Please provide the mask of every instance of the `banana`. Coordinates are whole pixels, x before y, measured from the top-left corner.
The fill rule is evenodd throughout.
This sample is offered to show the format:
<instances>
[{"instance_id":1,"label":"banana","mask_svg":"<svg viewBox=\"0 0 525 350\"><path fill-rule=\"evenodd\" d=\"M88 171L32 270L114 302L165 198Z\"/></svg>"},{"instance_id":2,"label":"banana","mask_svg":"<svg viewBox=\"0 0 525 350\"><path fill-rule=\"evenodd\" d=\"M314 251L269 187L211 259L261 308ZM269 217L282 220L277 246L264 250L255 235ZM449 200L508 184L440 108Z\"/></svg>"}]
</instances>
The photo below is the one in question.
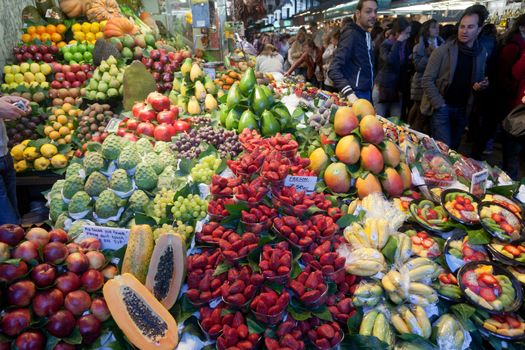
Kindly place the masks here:
<instances>
[{"instance_id":1,"label":"banana","mask_svg":"<svg viewBox=\"0 0 525 350\"><path fill-rule=\"evenodd\" d=\"M348 205L348 209L347 213L350 214L354 214L355 211L359 203L359 199L357 199L353 201Z\"/></svg>"},{"instance_id":2,"label":"banana","mask_svg":"<svg viewBox=\"0 0 525 350\"><path fill-rule=\"evenodd\" d=\"M398 236L400 244L398 243L400 248L398 249L400 262L403 262L409 259L412 254L412 242L410 238L405 234L401 234ZM397 258L396 261L398 261Z\"/></svg>"},{"instance_id":3,"label":"banana","mask_svg":"<svg viewBox=\"0 0 525 350\"><path fill-rule=\"evenodd\" d=\"M454 339L454 344L452 350L461 350L463 346L465 338L463 330L458 330L455 332Z\"/></svg>"},{"instance_id":4,"label":"banana","mask_svg":"<svg viewBox=\"0 0 525 350\"><path fill-rule=\"evenodd\" d=\"M435 273L436 269L437 268L433 265L422 265L410 270L409 273L409 277L410 281L417 281L421 280L425 278L431 278L431 276Z\"/></svg>"},{"instance_id":5,"label":"banana","mask_svg":"<svg viewBox=\"0 0 525 350\"><path fill-rule=\"evenodd\" d=\"M373 243L376 243L378 238L377 228L377 224L376 219L367 218L365 221L363 228L365 232L372 247L377 248L377 245Z\"/></svg>"},{"instance_id":6,"label":"banana","mask_svg":"<svg viewBox=\"0 0 525 350\"><path fill-rule=\"evenodd\" d=\"M409 329L407 324L399 314L395 313L394 312L391 316L391 323L400 334L411 333Z\"/></svg>"},{"instance_id":7,"label":"banana","mask_svg":"<svg viewBox=\"0 0 525 350\"><path fill-rule=\"evenodd\" d=\"M345 232L344 236L345 238L352 246L356 247L367 246L365 245L367 244L360 240L358 236L352 233L349 233Z\"/></svg>"},{"instance_id":8,"label":"banana","mask_svg":"<svg viewBox=\"0 0 525 350\"><path fill-rule=\"evenodd\" d=\"M352 300L355 306L375 306L379 302L382 295L383 290L379 285L375 284L366 283L361 285L355 290L353 299Z\"/></svg>"},{"instance_id":9,"label":"banana","mask_svg":"<svg viewBox=\"0 0 525 350\"><path fill-rule=\"evenodd\" d=\"M346 271L353 274L360 276L372 276L379 272L383 270L384 265L375 261L369 261L361 260L355 262L351 264L346 265Z\"/></svg>"},{"instance_id":10,"label":"banana","mask_svg":"<svg viewBox=\"0 0 525 350\"><path fill-rule=\"evenodd\" d=\"M378 315L378 311L374 310L372 310L363 317L360 327L359 332L360 335L370 336L372 333L374 326L376 318Z\"/></svg>"},{"instance_id":11,"label":"banana","mask_svg":"<svg viewBox=\"0 0 525 350\"><path fill-rule=\"evenodd\" d=\"M418 267L428 265L434 266L435 264L433 261L427 258L418 257L407 262L404 266L408 268L410 270L412 270Z\"/></svg>"},{"instance_id":12,"label":"banana","mask_svg":"<svg viewBox=\"0 0 525 350\"><path fill-rule=\"evenodd\" d=\"M446 286L441 286L439 289L439 293L445 296L454 299L460 299L462 298L462 294L461 290L458 286L454 285L444 285Z\"/></svg>"},{"instance_id":13,"label":"banana","mask_svg":"<svg viewBox=\"0 0 525 350\"><path fill-rule=\"evenodd\" d=\"M432 330L430 322L428 317L425 311L424 310L421 306L415 306L414 313L416 319L422 331L422 335L423 337L428 339L430 337Z\"/></svg>"},{"instance_id":14,"label":"banana","mask_svg":"<svg viewBox=\"0 0 525 350\"><path fill-rule=\"evenodd\" d=\"M378 245L379 249L382 249L386 244L390 236L390 230L388 222L386 219L379 219L377 223L378 233Z\"/></svg>"},{"instance_id":15,"label":"banana","mask_svg":"<svg viewBox=\"0 0 525 350\"><path fill-rule=\"evenodd\" d=\"M416 294L424 296L433 296L435 293L434 289L422 283L415 282L411 282L409 285L409 293Z\"/></svg>"},{"instance_id":16,"label":"banana","mask_svg":"<svg viewBox=\"0 0 525 350\"><path fill-rule=\"evenodd\" d=\"M378 313L378 314L375 320L373 328L372 335L384 342L388 344L390 344L391 340L391 333L389 325L387 322L386 318L383 313Z\"/></svg>"},{"instance_id":17,"label":"banana","mask_svg":"<svg viewBox=\"0 0 525 350\"><path fill-rule=\"evenodd\" d=\"M408 302L412 304L421 306L425 307L431 305L432 303L430 300L425 297L417 295L409 295L408 298Z\"/></svg>"},{"instance_id":18,"label":"banana","mask_svg":"<svg viewBox=\"0 0 525 350\"><path fill-rule=\"evenodd\" d=\"M391 301L395 303L395 304L399 304L403 303L403 298L396 292L392 292L394 293L388 293L388 295Z\"/></svg>"},{"instance_id":19,"label":"banana","mask_svg":"<svg viewBox=\"0 0 525 350\"><path fill-rule=\"evenodd\" d=\"M379 262L383 264L385 260L383 254L377 250L372 248L360 248L353 252L356 255L363 256L364 259L369 260L374 260Z\"/></svg>"},{"instance_id":20,"label":"banana","mask_svg":"<svg viewBox=\"0 0 525 350\"><path fill-rule=\"evenodd\" d=\"M416 317L409 309L405 307L401 307L400 310L402 316L407 325L409 330L410 330L410 333L418 335L423 337L423 330Z\"/></svg>"},{"instance_id":21,"label":"banana","mask_svg":"<svg viewBox=\"0 0 525 350\"><path fill-rule=\"evenodd\" d=\"M391 271L385 275L382 279L381 281L384 289L388 292L391 293L395 292L397 288L395 284L394 286L393 280L390 277L390 273L393 271Z\"/></svg>"}]
</instances>

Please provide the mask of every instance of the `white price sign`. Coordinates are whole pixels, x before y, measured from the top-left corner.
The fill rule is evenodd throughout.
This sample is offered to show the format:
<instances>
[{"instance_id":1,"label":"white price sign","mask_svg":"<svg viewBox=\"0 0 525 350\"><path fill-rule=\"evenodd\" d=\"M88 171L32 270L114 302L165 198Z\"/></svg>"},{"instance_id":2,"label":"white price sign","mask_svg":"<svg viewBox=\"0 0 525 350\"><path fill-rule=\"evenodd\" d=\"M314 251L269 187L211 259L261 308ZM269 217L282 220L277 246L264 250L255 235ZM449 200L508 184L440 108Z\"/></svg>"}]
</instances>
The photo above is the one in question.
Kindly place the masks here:
<instances>
[{"instance_id":1,"label":"white price sign","mask_svg":"<svg viewBox=\"0 0 525 350\"><path fill-rule=\"evenodd\" d=\"M120 124L122 120L118 118L111 118L108 123L105 129L106 132L111 133L116 133Z\"/></svg>"},{"instance_id":2,"label":"white price sign","mask_svg":"<svg viewBox=\"0 0 525 350\"><path fill-rule=\"evenodd\" d=\"M294 186L298 191L304 191L308 193L314 192L317 181L317 177L315 176L287 176L285 179L284 185L288 187Z\"/></svg>"},{"instance_id":3,"label":"white price sign","mask_svg":"<svg viewBox=\"0 0 525 350\"><path fill-rule=\"evenodd\" d=\"M84 235L90 237L94 237L100 240L103 249L117 250L119 249L128 243L130 229L115 228L98 226L84 226Z\"/></svg>"},{"instance_id":4,"label":"white price sign","mask_svg":"<svg viewBox=\"0 0 525 350\"><path fill-rule=\"evenodd\" d=\"M203 70L206 75L210 76L210 77L212 80L215 79L216 75L216 72L214 68L204 67Z\"/></svg>"}]
</instances>

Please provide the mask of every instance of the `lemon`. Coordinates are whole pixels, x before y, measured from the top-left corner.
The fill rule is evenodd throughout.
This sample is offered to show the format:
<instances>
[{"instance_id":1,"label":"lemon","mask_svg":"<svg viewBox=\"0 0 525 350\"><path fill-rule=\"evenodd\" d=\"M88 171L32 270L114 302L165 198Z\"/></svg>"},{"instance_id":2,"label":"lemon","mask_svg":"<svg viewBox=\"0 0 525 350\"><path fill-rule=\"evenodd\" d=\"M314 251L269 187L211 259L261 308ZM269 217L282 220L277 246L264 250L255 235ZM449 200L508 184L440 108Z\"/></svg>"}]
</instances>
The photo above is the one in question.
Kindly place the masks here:
<instances>
[{"instance_id":1,"label":"lemon","mask_svg":"<svg viewBox=\"0 0 525 350\"><path fill-rule=\"evenodd\" d=\"M91 22L91 26L90 30L92 34L93 33L95 34L100 31L100 24L97 22L93 22L92 24Z\"/></svg>"},{"instance_id":2,"label":"lemon","mask_svg":"<svg viewBox=\"0 0 525 350\"><path fill-rule=\"evenodd\" d=\"M47 63L44 63L40 65L40 72L44 74L45 75L49 75L52 71L52 70L51 66Z\"/></svg>"},{"instance_id":3,"label":"lemon","mask_svg":"<svg viewBox=\"0 0 525 350\"><path fill-rule=\"evenodd\" d=\"M73 32L77 32L82 30L82 25L78 23L76 23L72 25L71 29Z\"/></svg>"},{"instance_id":4,"label":"lemon","mask_svg":"<svg viewBox=\"0 0 525 350\"><path fill-rule=\"evenodd\" d=\"M91 23L88 22L84 22L82 25L82 32L86 33L90 32L91 28Z\"/></svg>"},{"instance_id":5,"label":"lemon","mask_svg":"<svg viewBox=\"0 0 525 350\"><path fill-rule=\"evenodd\" d=\"M30 70L30 64L26 62L20 64L20 72L23 73L24 73Z\"/></svg>"},{"instance_id":6,"label":"lemon","mask_svg":"<svg viewBox=\"0 0 525 350\"><path fill-rule=\"evenodd\" d=\"M74 39L80 42L84 41L85 39L85 34L82 32L76 32L74 35Z\"/></svg>"},{"instance_id":7,"label":"lemon","mask_svg":"<svg viewBox=\"0 0 525 350\"><path fill-rule=\"evenodd\" d=\"M11 73L13 74L20 73L21 71L21 67L18 65L12 65L11 68Z\"/></svg>"},{"instance_id":8,"label":"lemon","mask_svg":"<svg viewBox=\"0 0 525 350\"><path fill-rule=\"evenodd\" d=\"M40 83L40 87L44 89L48 89L49 87L49 82L45 81Z\"/></svg>"},{"instance_id":9,"label":"lemon","mask_svg":"<svg viewBox=\"0 0 525 350\"><path fill-rule=\"evenodd\" d=\"M29 146L31 147L26 147L23 152L24 158L29 161L32 161L39 157L40 155L36 149L35 147Z\"/></svg>"},{"instance_id":10,"label":"lemon","mask_svg":"<svg viewBox=\"0 0 525 350\"><path fill-rule=\"evenodd\" d=\"M4 74L9 74L13 73L12 67L10 65L6 65L3 70Z\"/></svg>"},{"instance_id":11,"label":"lemon","mask_svg":"<svg viewBox=\"0 0 525 350\"><path fill-rule=\"evenodd\" d=\"M7 73L6 75L5 73L4 79L6 84L10 84L14 82L15 82L15 75L11 73Z\"/></svg>"},{"instance_id":12,"label":"lemon","mask_svg":"<svg viewBox=\"0 0 525 350\"><path fill-rule=\"evenodd\" d=\"M13 146L10 152L11 155L15 161L19 161L24 159L24 155L23 152L26 147L26 145L22 144L18 144L14 146Z\"/></svg>"},{"instance_id":13,"label":"lemon","mask_svg":"<svg viewBox=\"0 0 525 350\"><path fill-rule=\"evenodd\" d=\"M103 31L107 23L107 20L104 20L100 22L100 30Z\"/></svg>"},{"instance_id":14,"label":"lemon","mask_svg":"<svg viewBox=\"0 0 525 350\"><path fill-rule=\"evenodd\" d=\"M95 35L95 39L100 39L104 38L104 33L102 32L97 32Z\"/></svg>"},{"instance_id":15,"label":"lemon","mask_svg":"<svg viewBox=\"0 0 525 350\"><path fill-rule=\"evenodd\" d=\"M28 169L28 165L26 160L20 160L14 164L14 168L16 172L22 172Z\"/></svg>"},{"instance_id":16,"label":"lemon","mask_svg":"<svg viewBox=\"0 0 525 350\"><path fill-rule=\"evenodd\" d=\"M46 81L46 78L44 74L40 72L37 72L35 75L35 81L39 83L42 83Z\"/></svg>"},{"instance_id":17,"label":"lemon","mask_svg":"<svg viewBox=\"0 0 525 350\"><path fill-rule=\"evenodd\" d=\"M38 72L40 72L40 66L39 64L34 62L30 64L30 72L33 72L31 73L36 74Z\"/></svg>"},{"instance_id":18,"label":"lemon","mask_svg":"<svg viewBox=\"0 0 525 350\"><path fill-rule=\"evenodd\" d=\"M47 158L43 157L39 157L34 161L33 165L35 169L36 170L41 171L45 170L49 167L50 163L50 162Z\"/></svg>"},{"instance_id":19,"label":"lemon","mask_svg":"<svg viewBox=\"0 0 525 350\"><path fill-rule=\"evenodd\" d=\"M65 145L66 143L65 139L61 138L57 139L56 142L60 145Z\"/></svg>"},{"instance_id":20,"label":"lemon","mask_svg":"<svg viewBox=\"0 0 525 350\"><path fill-rule=\"evenodd\" d=\"M90 42L94 40L95 40L96 37L94 33L90 32L88 32L87 34L86 32L85 39L86 41Z\"/></svg>"},{"instance_id":21,"label":"lemon","mask_svg":"<svg viewBox=\"0 0 525 350\"><path fill-rule=\"evenodd\" d=\"M29 83L31 83L35 81L35 75L31 72L25 72L24 75L24 80Z\"/></svg>"},{"instance_id":22,"label":"lemon","mask_svg":"<svg viewBox=\"0 0 525 350\"><path fill-rule=\"evenodd\" d=\"M67 158L63 155L61 154L57 154L51 158L51 163L53 167L58 169L66 167L68 162Z\"/></svg>"},{"instance_id":23,"label":"lemon","mask_svg":"<svg viewBox=\"0 0 525 350\"><path fill-rule=\"evenodd\" d=\"M45 144L40 147L40 152L44 157L49 158L53 156L58 153L58 150L56 146L52 144L48 143Z\"/></svg>"}]
</instances>

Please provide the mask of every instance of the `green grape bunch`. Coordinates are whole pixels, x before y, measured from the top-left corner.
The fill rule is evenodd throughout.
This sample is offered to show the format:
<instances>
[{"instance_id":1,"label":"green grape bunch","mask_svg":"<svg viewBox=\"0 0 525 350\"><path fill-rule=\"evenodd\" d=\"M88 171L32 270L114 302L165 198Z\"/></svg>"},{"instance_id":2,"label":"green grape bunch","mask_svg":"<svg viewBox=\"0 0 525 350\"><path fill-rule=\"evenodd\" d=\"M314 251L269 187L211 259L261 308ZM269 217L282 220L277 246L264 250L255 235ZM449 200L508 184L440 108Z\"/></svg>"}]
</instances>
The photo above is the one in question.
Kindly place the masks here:
<instances>
[{"instance_id":1,"label":"green grape bunch","mask_svg":"<svg viewBox=\"0 0 525 350\"><path fill-rule=\"evenodd\" d=\"M171 211L173 215L173 220L178 223L179 221L184 224L192 223L199 220L203 219L206 215L208 201L200 198L199 195L194 194L190 194L185 198L181 196L177 197L172 206Z\"/></svg>"},{"instance_id":2,"label":"green grape bunch","mask_svg":"<svg viewBox=\"0 0 525 350\"><path fill-rule=\"evenodd\" d=\"M208 155L200 160L200 162L194 166L191 170L191 175L194 181L202 183L207 183L211 182L211 179L216 170L218 169L222 161L214 155Z\"/></svg>"},{"instance_id":3,"label":"green grape bunch","mask_svg":"<svg viewBox=\"0 0 525 350\"><path fill-rule=\"evenodd\" d=\"M157 218L162 219L166 219L167 217L168 210L174 203L175 190L163 188L155 195L153 202L154 213Z\"/></svg>"}]
</instances>

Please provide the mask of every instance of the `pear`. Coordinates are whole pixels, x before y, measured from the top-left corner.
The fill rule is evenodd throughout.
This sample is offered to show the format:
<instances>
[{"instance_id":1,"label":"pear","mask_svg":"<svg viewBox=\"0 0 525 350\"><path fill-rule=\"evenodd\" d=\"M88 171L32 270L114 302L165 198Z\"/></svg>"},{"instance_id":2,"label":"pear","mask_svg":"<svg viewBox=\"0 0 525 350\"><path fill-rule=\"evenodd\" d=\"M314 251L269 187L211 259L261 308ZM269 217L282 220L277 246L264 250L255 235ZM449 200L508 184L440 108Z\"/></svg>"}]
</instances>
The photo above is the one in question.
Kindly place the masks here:
<instances>
[{"instance_id":1,"label":"pear","mask_svg":"<svg viewBox=\"0 0 525 350\"><path fill-rule=\"evenodd\" d=\"M182 96L187 96L188 92L188 86L186 82L184 81L183 81L180 87L180 92Z\"/></svg>"},{"instance_id":2,"label":"pear","mask_svg":"<svg viewBox=\"0 0 525 350\"><path fill-rule=\"evenodd\" d=\"M109 83L112 79L111 75L107 72L106 72L102 75L102 79L101 80L107 83Z\"/></svg>"},{"instance_id":3,"label":"pear","mask_svg":"<svg viewBox=\"0 0 525 350\"><path fill-rule=\"evenodd\" d=\"M218 105L218 104L215 98L211 94L207 94L204 102L205 108L206 111L210 112L217 109Z\"/></svg>"},{"instance_id":4,"label":"pear","mask_svg":"<svg viewBox=\"0 0 525 350\"><path fill-rule=\"evenodd\" d=\"M117 63L117 61L115 57L111 55L107 60L106 59L107 64L112 65L116 65Z\"/></svg>"},{"instance_id":5,"label":"pear","mask_svg":"<svg viewBox=\"0 0 525 350\"><path fill-rule=\"evenodd\" d=\"M181 86L181 82L179 78L175 77L172 84L172 92L173 90L179 92L180 92Z\"/></svg>"},{"instance_id":6,"label":"pear","mask_svg":"<svg viewBox=\"0 0 525 350\"><path fill-rule=\"evenodd\" d=\"M204 86L200 81L196 81L194 89L194 96L198 99L196 100L202 101L205 99L206 95L206 90Z\"/></svg>"},{"instance_id":7,"label":"pear","mask_svg":"<svg viewBox=\"0 0 525 350\"><path fill-rule=\"evenodd\" d=\"M190 79L192 82L196 82L195 81L203 76L203 72L200 67L198 63L194 63L191 69L190 74Z\"/></svg>"},{"instance_id":8,"label":"pear","mask_svg":"<svg viewBox=\"0 0 525 350\"><path fill-rule=\"evenodd\" d=\"M187 58L183 63L181 66L181 70L180 68L182 74L185 75L189 74L192 68L192 62L191 58Z\"/></svg>"},{"instance_id":9,"label":"pear","mask_svg":"<svg viewBox=\"0 0 525 350\"><path fill-rule=\"evenodd\" d=\"M188 113L191 115L196 115L201 113L201 111L199 103L195 97L193 95L188 103Z\"/></svg>"},{"instance_id":10,"label":"pear","mask_svg":"<svg viewBox=\"0 0 525 350\"><path fill-rule=\"evenodd\" d=\"M185 101L185 99L183 95L179 95L177 98L177 102L176 105L182 108L184 112L187 112L187 105Z\"/></svg>"},{"instance_id":11,"label":"pear","mask_svg":"<svg viewBox=\"0 0 525 350\"><path fill-rule=\"evenodd\" d=\"M102 73L103 72L109 71L110 67L110 65L106 62L108 61L102 61L99 67L99 69Z\"/></svg>"},{"instance_id":12,"label":"pear","mask_svg":"<svg viewBox=\"0 0 525 350\"><path fill-rule=\"evenodd\" d=\"M110 68L109 73L111 76L115 77L119 74L119 70L116 65L112 65Z\"/></svg>"}]
</instances>

